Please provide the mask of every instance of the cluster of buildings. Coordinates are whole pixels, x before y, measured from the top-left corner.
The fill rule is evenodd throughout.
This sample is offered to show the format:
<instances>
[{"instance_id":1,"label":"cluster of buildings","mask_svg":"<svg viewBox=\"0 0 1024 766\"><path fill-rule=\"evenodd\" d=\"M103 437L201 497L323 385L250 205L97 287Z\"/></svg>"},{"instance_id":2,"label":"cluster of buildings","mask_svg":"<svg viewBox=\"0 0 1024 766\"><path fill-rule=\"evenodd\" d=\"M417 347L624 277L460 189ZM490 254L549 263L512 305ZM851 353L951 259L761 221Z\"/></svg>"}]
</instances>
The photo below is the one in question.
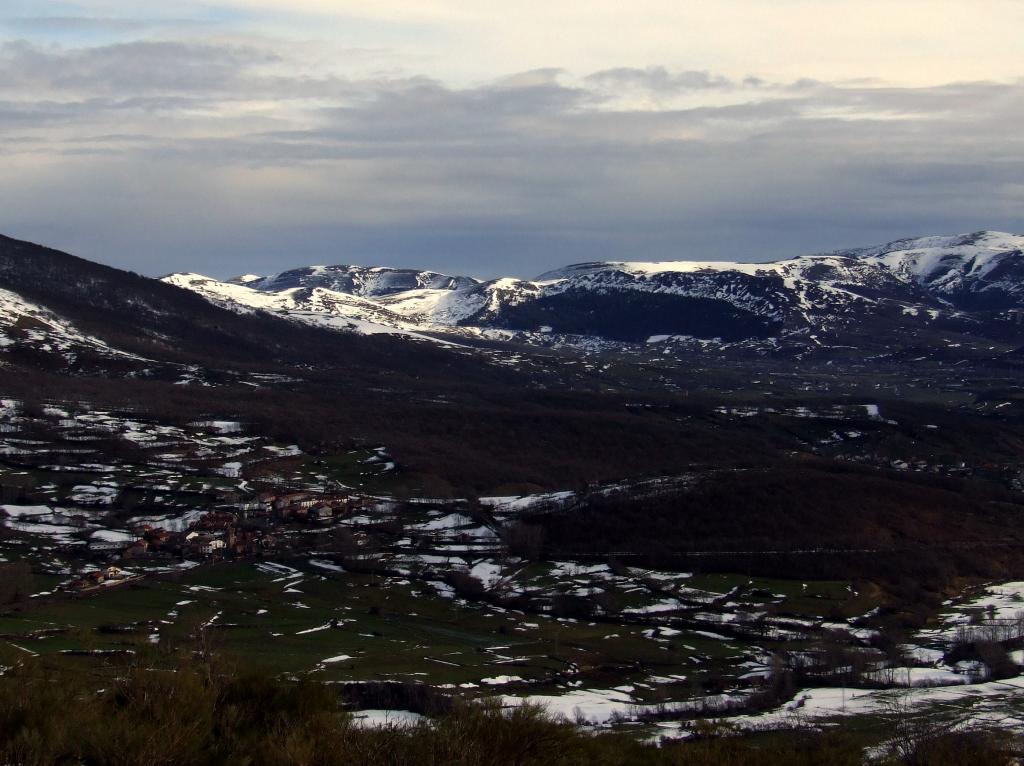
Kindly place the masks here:
<instances>
[{"instance_id":1,"label":"cluster of buildings","mask_svg":"<svg viewBox=\"0 0 1024 766\"><path fill-rule=\"evenodd\" d=\"M189 525L185 531L177 532L157 527L146 527L141 531L146 553L162 553L190 558L219 556L224 557L245 557L260 556L265 550L276 548L276 537L264 528L239 525L239 518L236 514L218 510L207 513ZM130 557L130 548L123 555Z\"/></svg>"},{"instance_id":2,"label":"cluster of buildings","mask_svg":"<svg viewBox=\"0 0 1024 766\"><path fill-rule=\"evenodd\" d=\"M71 589L81 592L87 592L101 588L119 585L138 579L137 575L132 574L116 566L109 566L102 569L88 572L84 574L78 579L71 583Z\"/></svg>"},{"instance_id":3,"label":"cluster of buildings","mask_svg":"<svg viewBox=\"0 0 1024 766\"><path fill-rule=\"evenodd\" d=\"M364 499L355 496L320 494L308 492L271 492L267 491L245 498L236 496L219 498L223 501L179 532L156 526L144 526L139 530L140 538L126 542L103 542L89 549L116 555L123 559L132 559L148 554L162 554L189 558L212 557L256 557L278 546L278 537L273 530L279 525L291 523L327 525L358 510L364 509Z\"/></svg>"},{"instance_id":4,"label":"cluster of buildings","mask_svg":"<svg viewBox=\"0 0 1024 766\"><path fill-rule=\"evenodd\" d=\"M277 540L271 529L278 523L302 523L327 525L361 507L363 502L361 498L344 495L330 495L305 492L292 492L280 493L268 491L219 506L192 523L182 532L171 532L165 529L148 527L143 529L143 540L146 552L163 552L189 557L243 557L260 556L265 550L276 548Z\"/></svg>"},{"instance_id":5,"label":"cluster of buildings","mask_svg":"<svg viewBox=\"0 0 1024 766\"><path fill-rule=\"evenodd\" d=\"M345 516L355 511L364 509L364 501L361 497L339 494L324 494L309 492L290 492L280 493L267 491L236 503L235 507L240 514L246 517L261 517L285 522L292 521L329 524L336 518Z\"/></svg>"}]
</instances>

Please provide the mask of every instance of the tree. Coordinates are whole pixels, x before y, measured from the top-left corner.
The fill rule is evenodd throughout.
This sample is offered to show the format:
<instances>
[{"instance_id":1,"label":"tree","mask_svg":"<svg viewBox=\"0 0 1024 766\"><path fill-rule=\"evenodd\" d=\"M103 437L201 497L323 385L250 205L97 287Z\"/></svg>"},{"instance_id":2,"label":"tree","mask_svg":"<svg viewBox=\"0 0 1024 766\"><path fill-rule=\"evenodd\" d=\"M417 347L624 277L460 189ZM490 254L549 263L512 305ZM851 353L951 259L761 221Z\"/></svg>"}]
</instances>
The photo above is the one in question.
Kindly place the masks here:
<instances>
[{"instance_id":1,"label":"tree","mask_svg":"<svg viewBox=\"0 0 1024 766\"><path fill-rule=\"evenodd\" d=\"M27 599L31 593L32 581L32 574L30 565L24 562L0 563L0 604L8 604L17 603Z\"/></svg>"},{"instance_id":2,"label":"tree","mask_svg":"<svg viewBox=\"0 0 1024 766\"><path fill-rule=\"evenodd\" d=\"M546 535L544 529L538 525L527 524L522 522L516 522L503 529L502 535L510 553L528 560L538 560L541 556L543 549Z\"/></svg>"}]
</instances>

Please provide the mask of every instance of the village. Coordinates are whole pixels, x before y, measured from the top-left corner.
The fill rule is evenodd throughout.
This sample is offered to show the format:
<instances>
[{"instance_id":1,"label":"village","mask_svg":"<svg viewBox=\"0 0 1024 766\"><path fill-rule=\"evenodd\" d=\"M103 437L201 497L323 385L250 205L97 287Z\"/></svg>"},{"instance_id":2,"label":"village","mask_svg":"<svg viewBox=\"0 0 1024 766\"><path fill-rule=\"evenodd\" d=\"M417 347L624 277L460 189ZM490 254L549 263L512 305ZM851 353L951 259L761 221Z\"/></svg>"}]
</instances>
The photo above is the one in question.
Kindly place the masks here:
<instances>
[{"instance_id":1,"label":"village","mask_svg":"<svg viewBox=\"0 0 1024 766\"><path fill-rule=\"evenodd\" d=\"M94 543L87 548L93 556L102 558L108 565L87 572L67 584L64 589L85 594L140 579L115 564L148 559L215 561L229 559L259 558L279 549L279 534L274 533L285 525L327 527L336 521L367 510L366 498L342 493L322 493L266 490L248 494L233 491L219 493L217 503L179 531L151 524L138 524L125 539Z\"/></svg>"}]
</instances>

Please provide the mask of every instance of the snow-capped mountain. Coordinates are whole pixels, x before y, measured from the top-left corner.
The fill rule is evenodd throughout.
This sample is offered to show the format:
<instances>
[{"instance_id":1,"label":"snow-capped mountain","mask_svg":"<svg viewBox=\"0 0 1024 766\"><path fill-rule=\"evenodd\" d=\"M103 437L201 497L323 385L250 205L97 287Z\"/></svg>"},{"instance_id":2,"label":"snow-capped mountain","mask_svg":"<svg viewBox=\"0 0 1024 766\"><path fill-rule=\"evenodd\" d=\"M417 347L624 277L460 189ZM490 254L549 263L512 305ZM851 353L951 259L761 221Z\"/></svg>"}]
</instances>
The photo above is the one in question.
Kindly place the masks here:
<instances>
[{"instance_id":1,"label":"snow-capped mountain","mask_svg":"<svg viewBox=\"0 0 1024 766\"><path fill-rule=\"evenodd\" d=\"M294 269L268 277L249 275L238 277L232 281L263 292L280 292L298 288L319 288L366 298L376 298L419 289L434 289L445 290L466 288L479 284L478 280L468 277L454 277L433 272L384 267L340 266L314 266Z\"/></svg>"},{"instance_id":2,"label":"snow-capped mountain","mask_svg":"<svg viewBox=\"0 0 1024 766\"><path fill-rule=\"evenodd\" d=\"M527 339L548 336L582 336L625 342L680 336L732 343L800 334L829 337L930 328L984 334L990 324L997 336L1008 331L1008 309L1024 308L1024 236L987 231L967 235L899 240L880 246L760 263L703 261L582 263L548 272L532 280L505 278L487 281L426 271L350 266L314 266L265 277L250 275L223 282L195 274L172 274L164 281L195 291L212 302L241 312L268 311L299 321L364 332L430 333L491 335L512 330Z\"/></svg>"},{"instance_id":3,"label":"snow-capped mountain","mask_svg":"<svg viewBox=\"0 0 1024 766\"><path fill-rule=\"evenodd\" d=\"M882 247L848 251L845 255L873 262L887 268L899 278L927 289L931 293L964 310L995 310L1018 307L1024 299L1024 256L1024 236L998 232L985 231L956 237L932 237L897 241Z\"/></svg>"}]
</instances>

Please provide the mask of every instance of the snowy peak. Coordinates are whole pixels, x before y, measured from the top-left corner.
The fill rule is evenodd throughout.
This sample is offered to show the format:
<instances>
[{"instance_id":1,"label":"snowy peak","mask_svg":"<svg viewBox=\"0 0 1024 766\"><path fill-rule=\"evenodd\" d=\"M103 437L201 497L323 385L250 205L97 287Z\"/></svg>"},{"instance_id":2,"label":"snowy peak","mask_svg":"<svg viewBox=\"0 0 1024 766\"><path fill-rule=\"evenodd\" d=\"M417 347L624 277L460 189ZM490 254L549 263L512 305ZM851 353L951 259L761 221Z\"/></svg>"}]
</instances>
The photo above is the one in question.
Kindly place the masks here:
<instances>
[{"instance_id":1,"label":"snowy peak","mask_svg":"<svg viewBox=\"0 0 1024 766\"><path fill-rule=\"evenodd\" d=\"M436 272L386 267L368 267L347 265L301 267L270 276L262 277L249 274L228 281L264 292L276 292L296 288L321 288L336 292L371 298L380 297L417 289L460 289L477 284L477 280L467 277L454 277Z\"/></svg>"},{"instance_id":2,"label":"snowy peak","mask_svg":"<svg viewBox=\"0 0 1024 766\"><path fill-rule=\"evenodd\" d=\"M878 265L887 267L897 274L920 281L930 281L933 275L955 269L972 276L982 276L1004 259L1020 255L1024 249L1024 236L994 231L982 231L958 236L936 236L899 240L875 247L851 249L766 262L707 261L693 260L652 262L624 261L584 262L546 272L536 278L535 282L547 282L589 276L597 273L617 271L638 276L671 273L715 272L734 272L748 275L769 274L794 274L814 267L853 268L859 260L870 266Z\"/></svg>"},{"instance_id":3,"label":"snowy peak","mask_svg":"<svg viewBox=\"0 0 1024 766\"><path fill-rule=\"evenodd\" d=\"M998 311L1021 307L1024 303L1024 236L994 231L981 231L952 237L928 237L898 241L876 248L848 251L848 255L875 265L907 283L916 285L932 296L960 310L967 311Z\"/></svg>"},{"instance_id":4,"label":"snowy peak","mask_svg":"<svg viewBox=\"0 0 1024 766\"><path fill-rule=\"evenodd\" d=\"M931 253L950 254L972 257L977 254L994 254L1018 251L1024 246L1024 235L1003 232L983 230L966 234L947 236L930 236L897 240L880 246L839 251L835 253L863 257L876 257L894 253L905 254Z\"/></svg>"}]
</instances>

